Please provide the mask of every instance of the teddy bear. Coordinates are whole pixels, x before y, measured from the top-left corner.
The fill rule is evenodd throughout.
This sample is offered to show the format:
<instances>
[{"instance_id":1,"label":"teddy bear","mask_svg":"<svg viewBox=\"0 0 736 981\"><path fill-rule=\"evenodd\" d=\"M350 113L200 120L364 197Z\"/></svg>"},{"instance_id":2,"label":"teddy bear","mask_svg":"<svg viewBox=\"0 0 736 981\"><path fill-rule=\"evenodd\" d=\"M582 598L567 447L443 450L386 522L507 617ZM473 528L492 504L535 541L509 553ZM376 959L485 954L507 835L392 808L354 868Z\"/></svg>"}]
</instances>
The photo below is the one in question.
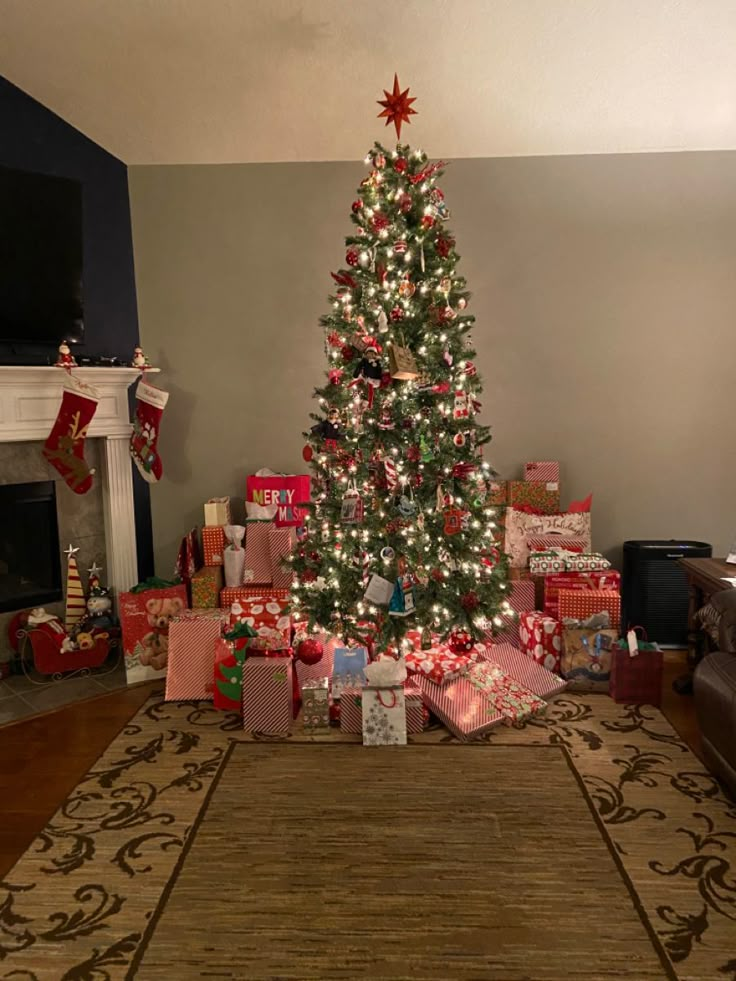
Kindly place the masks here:
<instances>
[{"instance_id":1,"label":"teddy bear","mask_svg":"<svg viewBox=\"0 0 736 981\"><path fill-rule=\"evenodd\" d=\"M170 618L176 615L183 609L184 605L181 598L161 599L152 598L146 601L147 620L152 630L143 637L141 642L144 649L140 655L140 664L160 670L166 666L168 654L168 631Z\"/></svg>"}]
</instances>

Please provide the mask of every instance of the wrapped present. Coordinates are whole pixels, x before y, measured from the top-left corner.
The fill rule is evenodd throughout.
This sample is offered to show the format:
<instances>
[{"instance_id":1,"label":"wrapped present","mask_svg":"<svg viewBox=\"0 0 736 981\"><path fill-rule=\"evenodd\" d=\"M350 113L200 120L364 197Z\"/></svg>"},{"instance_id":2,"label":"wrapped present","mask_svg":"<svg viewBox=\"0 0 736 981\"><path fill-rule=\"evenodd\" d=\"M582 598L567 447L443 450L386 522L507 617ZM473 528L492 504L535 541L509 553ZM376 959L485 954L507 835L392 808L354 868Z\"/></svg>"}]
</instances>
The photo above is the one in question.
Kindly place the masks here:
<instances>
[{"instance_id":1,"label":"wrapped present","mask_svg":"<svg viewBox=\"0 0 736 981\"><path fill-rule=\"evenodd\" d=\"M215 497L209 499L204 505L204 526L223 526L232 524L231 501L229 497Z\"/></svg>"},{"instance_id":2,"label":"wrapped present","mask_svg":"<svg viewBox=\"0 0 736 981\"><path fill-rule=\"evenodd\" d=\"M413 676L416 682L419 677L428 678L438 685L442 685L460 676L471 662L471 658L464 654L458 655L454 654L447 645L439 644L427 650L416 649L406 653L405 658L407 669Z\"/></svg>"},{"instance_id":3,"label":"wrapped present","mask_svg":"<svg viewBox=\"0 0 736 981\"><path fill-rule=\"evenodd\" d=\"M214 677L213 700L215 708L222 711L231 711L242 714L242 679L243 665L246 655L245 647L236 651L234 642L219 636L215 641L214 650Z\"/></svg>"},{"instance_id":4,"label":"wrapped present","mask_svg":"<svg viewBox=\"0 0 736 981\"><path fill-rule=\"evenodd\" d=\"M484 693L480 691L466 678L457 678L446 684L440 685L423 675L416 675L414 681L421 691L425 704L446 726L460 741L467 741L484 733L503 722L503 717Z\"/></svg>"},{"instance_id":5,"label":"wrapped present","mask_svg":"<svg viewBox=\"0 0 736 981\"><path fill-rule=\"evenodd\" d=\"M193 700L213 700L215 643L222 633L224 616L220 610L189 610L172 618L169 629L169 656L166 680L165 701Z\"/></svg>"},{"instance_id":6,"label":"wrapped present","mask_svg":"<svg viewBox=\"0 0 736 981\"><path fill-rule=\"evenodd\" d=\"M406 709L406 725L407 733L412 734L421 733L426 726L428 718L428 714L424 706L421 689L416 685L410 676L404 683L404 693Z\"/></svg>"},{"instance_id":7,"label":"wrapped present","mask_svg":"<svg viewBox=\"0 0 736 981\"><path fill-rule=\"evenodd\" d=\"M532 482L536 481L548 483L550 482L559 484L560 478L560 470L558 461L535 461L526 463L524 469L524 480Z\"/></svg>"},{"instance_id":8,"label":"wrapped present","mask_svg":"<svg viewBox=\"0 0 736 981\"><path fill-rule=\"evenodd\" d=\"M508 481L508 498L509 506L513 508L529 508L547 515L558 513L560 509L560 490L558 481L527 480L523 481Z\"/></svg>"},{"instance_id":9,"label":"wrapped present","mask_svg":"<svg viewBox=\"0 0 736 981\"><path fill-rule=\"evenodd\" d=\"M511 567L525 568L528 564L529 550L528 540L534 541L534 550L548 549L554 546L549 544L549 536L554 536L559 547L563 547L569 550L591 551L591 512L572 512L553 514L539 514L510 507L505 514L505 551L509 555ZM562 539L581 539L578 549L571 547L569 543L563 544Z\"/></svg>"},{"instance_id":10,"label":"wrapped present","mask_svg":"<svg viewBox=\"0 0 736 981\"><path fill-rule=\"evenodd\" d=\"M491 480L489 483L488 496L485 503L488 506L505 506L508 502L508 482L503 480Z\"/></svg>"},{"instance_id":11,"label":"wrapped present","mask_svg":"<svg viewBox=\"0 0 736 981\"><path fill-rule=\"evenodd\" d=\"M294 540L291 527L274 527L269 529L269 551L271 566L271 577L274 588L290 589L293 579L293 572L291 568L283 568L282 563L292 552Z\"/></svg>"},{"instance_id":12,"label":"wrapped present","mask_svg":"<svg viewBox=\"0 0 736 981\"><path fill-rule=\"evenodd\" d=\"M377 688L370 686L364 687L362 694L362 724L363 746L407 745L406 705L403 684Z\"/></svg>"},{"instance_id":13,"label":"wrapped present","mask_svg":"<svg viewBox=\"0 0 736 981\"><path fill-rule=\"evenodd\" d=\"M132 684L164 676L168 659L169 625L171 618L187 608L188 603L186 586L182 583L171 583L160 579L152 578L139 584L130 591L121 593L119 597L119 611L127 681Z\"/></svg>"},{"instance_id":14,"label":"wrapped present","mask_svg":"<svg viewBox=\"0 0 736 981\"><path fill-rule=\"evenodd\" d=\"M202 530L202 539L204 566L222 566L224 562L225 537L224 528L220 526L214 527L204 527Z\"/></svg>"},{"instance_id":15,"label":"wrapped present","mask_svg":"<svg viewBox=\"0 0 736 981\"><path fill-rule=\"evenodd\" d=\"M536 551L530 553L529 560L529 572L533 575L544 575L563 572L566 570L566 559L558 553L553 551Z\"/></svg>"},{"instance_id":16,"label":"wrapped present","mask_svg":"<svg viewBox=\"0 0 736 981\"><path fill-rule=\"evenodd\" d=\"M192 605L197 608L218 608L220 593L223 587L223 571L222 566L204 566L192 575L191 586Z\"/></svg>"},{"instance_id":17,"label":"wrapped present","mask_svg":"<svg viewBox=\"0 0 736 981\"><path fill-rule=\"evenodd\" d=\"M195 526L181 539L175 563L175 576L185 584L187 591L188 602L191 602L190 587L192 575L203 565L198 530Z\"/></svg>"},{"instance_id":18,"label":"wrapped present","mask_svg":"<svg viewBox=\"0 0 736 981\"><path fill-rule=\"evenodd\" d=\"M609 589L620 592L621 582L620 572L612 571L586 573L578 572L568 572L546 576L544 582L544 595L543 608L545 613L559 620L559 593L561 589L565 589L583 591L601 589Z\"/></svg>"},{"instance_id":19,"label":"wrapped present","mask_svg":"<svg viewBox=\"0 0 736 981\"><path fill-rule=\"evenodd\" d=\"M546 702L515 680L497 665L489 662L481 662L472 665L468 672L468 680L487 697L491 703L502 716L504 724L520 726L533 717L544 713L546 709Z\"/></svg>"},{"instance_id":20,"label":"wrapped present","mask_svg":"<svg viewBox=\"0 0 736 981\"><path fill-rule=\"evenodd\" d=\"M562 621L569 619L579 621L583 621L594 614L605 611L609 612L611 628L617 631L620 627L621 600L619 591L612 589L573 590L563 589L559 591L558 604L558 618Z\"/></svg>"},{"instance_id":21,"label":"wrapped present","mask_svg":"<svg viewBox=\"0 0 736 981\"><path fill-rule=\"evenodd\" d=\"M341 690L339 721L341 732L353 734L362 734L362 704L363 686L346 685Z\"/></svg>"},{"instance_id":22,"label":"wrapped present","mask_svg":"<svg viewBox=\"0 0 736 981\"><path fill-rule=\"evenodd\" d=\"M587 572L598 571L608 571L611 567L611 562L605 558L601 553L588 553L574 555L570 555L566 557L566 567L567 571Z\"/></svg>"},{"instance_id":23,"label":"wrapped present","mask_svg":"<svg viewBox=\"0 0 736 981\"><path fill-rule=\"evenodd\" d=\"M245 623L255 630L257 636L265 641L270 649L289 647L291 640L291 617L287 611L290 600L286 597L282 597L273 592L269 591L250 597L244 597L231 603L229 614L230 624ZM251 643L251 647L260 645Z\"/></svg>"},{"instance_id":24,"label":"wrapped present","mask_svg":"<svg viewBox=\"0 0 736 981\"><path fill-rule=\"evenodd\" d=\"M519 650L508 643L489 645L480 650L480 660L497 664L505 673L543 699L547 699L564 690L567 686L566 681L529 658Z\"/></svg>"},{"instance_id":25,"label":"wrapped present","mask_svg":"<svg viewBox=\"0 0 736 981\"><path fill-rule=\"evenodd\" d=\"M610 684L610 696L618 703L650 704L659 707L662 695L663 667L663 655L657 644L638 639L635 635L631 637L631 648L627 639L620 640L614 647L612 653Z\"/></svg>"},{"instance_id":26,"label":"wrapped present","mask_svg":"<svg viewBox=\"0 0 736 981\"><path fill-rule=\"evenodd\" d=\"M519 636L519 613L533 610L535 606L535 583L530 579L514 579L511 583L508 595L508 602L514 614L501 613L502 626L493 625L492 631L493 637L502 637L503 642L514 644L518 644Z\"/></svg>"},{"instance_id":27,"label":"wrapped present","mask_svg":"<svg viewBox=\"0 0 736 981\"><path fill-rule=\"evenodd\" d=\"M229 609L234 602L238 601L262 598L266 596L275 598L280 601L288 601L290 598L290 591L270 588L265 588L262 586L242 586L240 587L225 587L220 593L220 607Z\"/></svg>"},{"instance_id":28,"label":"wrapped present","mask_svg":"<svg viewBox=\"0 0 736 981\"><path fill-rule=\"evenodd\" d=\"M613 649L617 639L617 631L612 629L575 628L564 626L563 631L563 652L561 660L561 672L571 690L575 691L598 692L607 693L609 689ZM586 595L581 592L574 595Z\"/></svg>"},{"instance_id":29,"label":"wrapped present","mask_svg":"<svg viewBox=\"0 0 736 981\"><path fill-rule=\"evenodd\" d=\"M539 551L554 552L558 554L563 554L567 557L571 553L582 553L586 547L586 538L566 537L563 535L557 535L551 534L543 536L530 536L527 540L527 547L530 553Z\"/></svg>"},{"instance_id":30,"label":"wrapped present","mask_svg":"<svg viewBox=\"0 0 736 981\"><path fill-rule=\"evenodd\" d=\"M271 521L253 520L248 520L246 524L244 571L243 576L244 584L263 585L272 585L272 569L269 532L274 527Z\"/></svg>"},{"instance_id":31,"label":"wrapped present","mask_svg":"<svg viewBox=\"0 0 736 981\"><path fill-rule=\"evenodd\" d=\"M524 654L553 673L559 674L561 662L562 644L562 624L557 620L541 612L535 610L521 613L519 627L519 647Z\"/></svg>"},{"instance_id":32,"label":"wrapped present","mask_svg":"<svg viewBox=\"0 0 736 981\"><path fill-rule=\"evenodd\" d=\"M329 677L323 677L317 680L310 680L301 685L302 705L302 716L304 729L311 730L329 729Z\"/></svg>"},{"instance_id":33,"label":"wrapped present","mask_svg":"<svg viewBox=\"0 0 736 981\"><path fill-rule=\"evenodd\" d=\"M243 666L243 687L242 691L243 719L243 728L247 731L267 735L289 735L292 726L294 701L293 696L293 663L290 655L280 656L247 656Z\"/></svg>"},{"instance_id":34,"label":"wrapped present","mask_svg":"<svg viewBox=\"0 0 736 981\"><path fill-rule=\"evenodd\" d=\"M362 686L366 683L365 670L368 663L367 648L360 646L354 647L335 647L333 657L332 682L332 696L335 701L340 701L343 686Z\"/></svg>"},{"instance_id":35,"label":"wrapped present","mask_svg":"<svg viewBox=\"0 0 736 981\"><path fill-rule=\"evenodd\" d=\"M246 493L245 504L248 519L273 520L276 527L297 527L303 523L304 508L300 506L310 503L310 475L277 474L269 470L260 470L257 474L247 476L246 481Z\"/></svg>"}]
</instances>

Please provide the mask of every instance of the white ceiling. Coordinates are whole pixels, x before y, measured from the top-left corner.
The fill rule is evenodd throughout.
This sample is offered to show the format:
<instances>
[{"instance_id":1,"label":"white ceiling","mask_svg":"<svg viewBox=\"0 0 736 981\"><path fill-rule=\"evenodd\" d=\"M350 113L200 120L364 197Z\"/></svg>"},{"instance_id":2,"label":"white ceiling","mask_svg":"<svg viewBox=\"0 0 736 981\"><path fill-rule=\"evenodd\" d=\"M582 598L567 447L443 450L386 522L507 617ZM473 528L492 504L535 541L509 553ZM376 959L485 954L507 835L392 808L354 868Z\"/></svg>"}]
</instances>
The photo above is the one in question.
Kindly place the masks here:
<instances>
[{"instance_id":1,"label":"white ceiling","mask_svg":"<svg viewBox=\"0 0 736 981\"><path fill-rule=\"evenodd\" d=\"M736 148L736 0L0 0L0 73L130 164L153 163L339 160L361 158L374 139L386 135L376 102L397 71L403 88L409 84L418 111L404 137L436 156L491 156Z\"/></svg>"}]
</instances>

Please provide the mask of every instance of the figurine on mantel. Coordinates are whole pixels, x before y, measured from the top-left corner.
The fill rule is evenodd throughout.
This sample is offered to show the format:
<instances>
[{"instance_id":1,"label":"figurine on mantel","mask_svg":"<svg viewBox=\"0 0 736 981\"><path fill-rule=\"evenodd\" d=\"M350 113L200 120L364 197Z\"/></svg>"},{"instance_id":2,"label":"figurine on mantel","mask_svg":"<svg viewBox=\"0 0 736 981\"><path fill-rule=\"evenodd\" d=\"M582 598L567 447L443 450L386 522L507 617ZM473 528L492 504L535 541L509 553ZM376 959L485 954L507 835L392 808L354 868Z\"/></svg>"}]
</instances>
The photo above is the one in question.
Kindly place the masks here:
<instances>
[{"instance_id":1,"label":"figurine on mantel","mask_svg":"<svg viewBox=\"0 0 736 981\"><path fill-rule=\"evenodd\" d=\"M150 361L148 359L140 346L135 346L132 362L132 366L143 370L151 367Z\"/></svg>"},{"instance_id":2,"label":"figurine on mantel","mask_svg":"<svg viewBox=\"0 0 736 981\"><path fill-rule=\"evenodd\" d=\"M76 367L76 362L66 341L64 339L59 346L57 359L55 366L67 368Z\"/></svg>"}]
</instances>

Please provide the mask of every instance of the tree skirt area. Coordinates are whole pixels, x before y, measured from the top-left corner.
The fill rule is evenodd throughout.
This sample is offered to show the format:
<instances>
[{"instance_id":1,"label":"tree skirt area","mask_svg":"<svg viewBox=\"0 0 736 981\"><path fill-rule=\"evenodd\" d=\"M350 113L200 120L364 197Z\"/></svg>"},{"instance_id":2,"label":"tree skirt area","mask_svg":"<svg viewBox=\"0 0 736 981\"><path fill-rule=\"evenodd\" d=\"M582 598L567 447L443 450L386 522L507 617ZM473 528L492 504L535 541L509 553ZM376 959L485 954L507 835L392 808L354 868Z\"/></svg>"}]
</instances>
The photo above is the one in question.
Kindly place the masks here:
<instances>
[{"instance_id":1,"label":"tree skirt area","mask_svg":"<svg viewBox=\"0 0 736 981\"><path fill-rule=\"evenodd\" d=\"M391 979L736 978L736 809L655 708L617 705L604 696L560 694L550 702L547 717L520 729L496 728L474 743L461 745L439 725L411 738L409 747L362 748L337 731L319 741L296 730L289 740L248 739L236 717L218 713L204 703L165 703L157 692L124 729L9 874L0 894L0 978L109 981L120 978Z\"/></svg>"}]
</instances>

